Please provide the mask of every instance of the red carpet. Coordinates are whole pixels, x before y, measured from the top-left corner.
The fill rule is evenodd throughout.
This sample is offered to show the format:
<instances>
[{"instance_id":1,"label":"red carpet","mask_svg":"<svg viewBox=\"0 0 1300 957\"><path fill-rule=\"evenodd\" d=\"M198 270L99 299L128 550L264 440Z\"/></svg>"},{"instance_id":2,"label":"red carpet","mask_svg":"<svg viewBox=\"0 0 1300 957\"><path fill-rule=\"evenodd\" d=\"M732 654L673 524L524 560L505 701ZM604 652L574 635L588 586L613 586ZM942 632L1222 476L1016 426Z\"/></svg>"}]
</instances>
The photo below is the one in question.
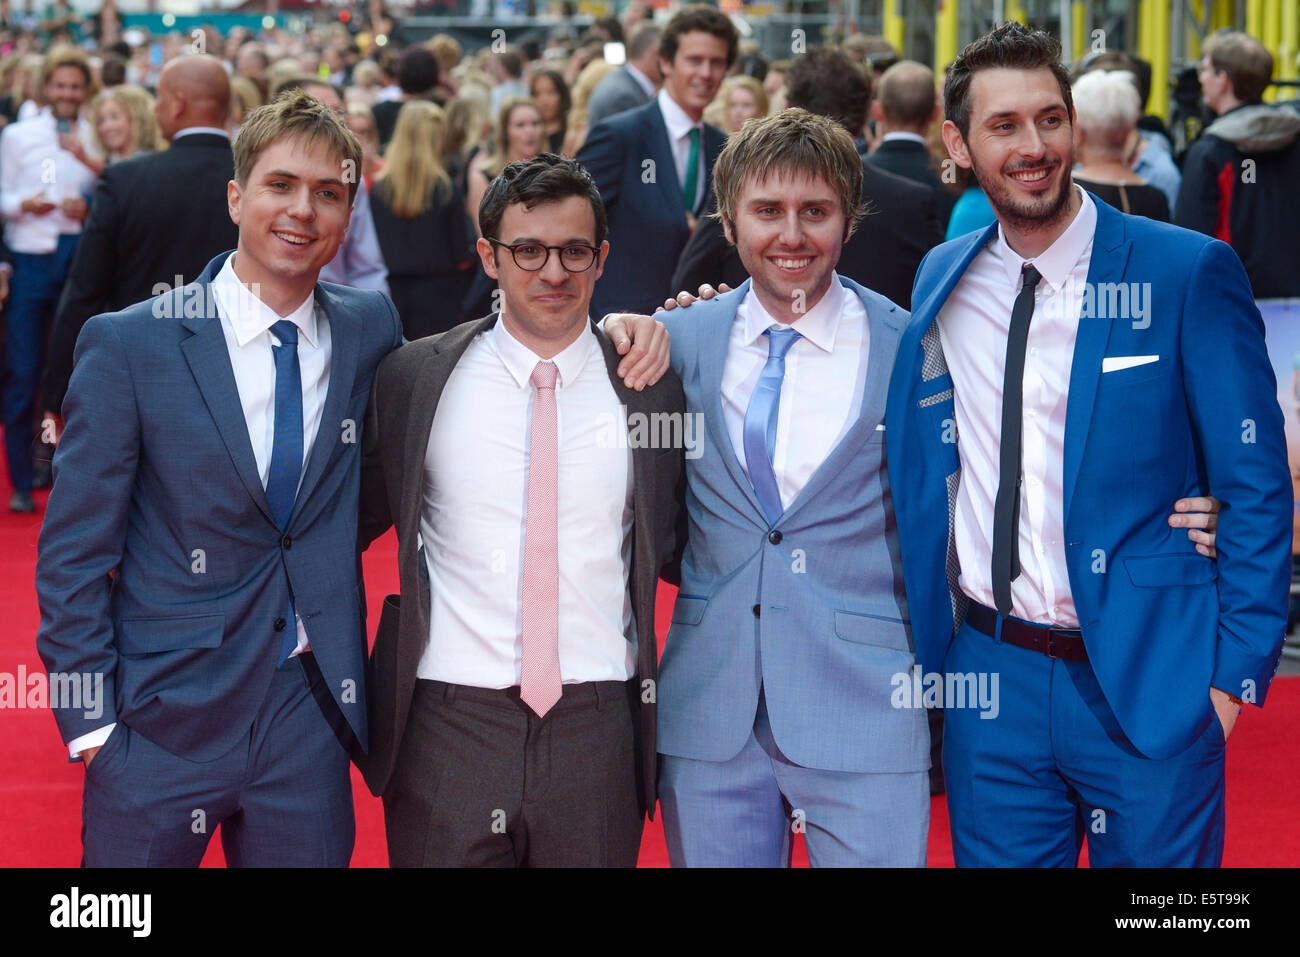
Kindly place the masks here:
<instances>
[{"instance_id":1,"label":"red carpet","mask_svg":"<svg viewBox=\"0 0 1300 957\"><path fill-rule=\"evenodd\" d=\"M1275 680L1266 710L1249 709L1235 728L1228 751L1228 803L1225 866L1295 866L1300 863L1300 750L1296 742L1300 721L1300 676ZM80 764L68 764L53 718L43 710L16 709L0 711L0 866L75 866L80 860L80 802L83 773ZM0 510L0 649L0 674L17 675L21 666L30 672L43 670L34 645L39 618L33 584L39 516L16 516ZM386 866L381 802L371 796L353 769L358 824L354 866ZM364 556L371 626L377 623L382 596L396 590L396 538L390 533ZM932 801L929 852L929 866L952 866L945 801L941 798ZM641 866L667 866L667 857L659 820L646 829L640 860ZM662 585L657 626L662 642L670 618L672 589ZM220 865L223 861L219 839L212 840L204 865ZM808 863L800 840L795 845L795 865ZM10 492L0 484L2 510ZM45 493L37 493L38 506L43 509Z\"/></svg>"}]
</instances>

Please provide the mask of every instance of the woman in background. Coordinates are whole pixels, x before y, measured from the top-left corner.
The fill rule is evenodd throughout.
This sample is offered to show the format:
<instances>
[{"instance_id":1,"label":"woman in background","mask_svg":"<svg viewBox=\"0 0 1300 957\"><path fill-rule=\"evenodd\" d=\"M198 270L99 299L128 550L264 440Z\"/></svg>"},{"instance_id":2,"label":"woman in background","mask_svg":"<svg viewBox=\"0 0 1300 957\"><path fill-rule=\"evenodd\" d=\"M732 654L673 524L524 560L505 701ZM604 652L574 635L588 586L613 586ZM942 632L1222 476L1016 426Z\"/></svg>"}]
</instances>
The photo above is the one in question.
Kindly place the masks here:
<instances>
[{"instance_id":1,"label":"woman in background","mask_svg":"<svg viewBox=\"0 0 1300 957\"><path fill-rule=\"evenodd\" d=\"M767 116L769 111L769 99L762 85L755 78L745 75L733 75L724 80L717 96L706 110L704 120L720 127L730 135L737 133L748 119Z\"/></svg>"},{"instance_id":2,"label":"woman in background","mask_svg":"<svg viewBox=\"0 0 1300 957\"><path fill-rule=\"evenodd\" d=\"M495 147L491 155L475 159L468 172L468 200L467 211L477 229L477 211L490 182L509 163L531 159L542 152L544 141L544 125L542 115L536 103L531 98L514 96L504 101L499 112L495 136Z\"/></svg>"},{"instance_id":3,"label":"woman in background","mask_svg":"<svg viewBox=\"0 0 1300 957\"><path fill-rule=\"evenodd\" d=\"M560 72L550 69L540 69L531 76L529 87L530 95L536 103L542 115L548 151L559 155L562 151L567 130L567 116L572 104L569 89Z\"/></svg>"},{"instance_id":4,"label":"woman in background","mask_svg":"<svg viewBox=\"0 0 1300 957\"><path fill-rule=\"evenodd\" d=\"M567 130L565 140L562 146L562 155L572 157L576 156L586 139L589 100L596 85L609 73L617 67L602 59L588 63L583 69L572 86L572 105L567 118Z\"/></svg>"},{"instance_id":5,"label":"woman in background","mask_svg":"<svg viewBox=\"0 0 1300 957\"><path fill-rule=\"evenodd\" d=\"M1076 113L1074 140L1076 165L1073 174L1074 181L1122 212L1170 222L1170 212L1166 195L1133 171L1127 158L1128 142L1141 115L1140 97L1132 74L1126 71L1098 70L1083 74L1071 87Z\"/></svg>"},{"instance_id":6,"label":"woman in background","mask_svg":"<svg viewBox=\"0 0 1300 957\"><path fill-rule=\"evenodd\" d=\"M462 198L441 164L437 147L443 138L444 114L440 107L426 100L411 100L402 105L385 158L385 167L375 180L371 198L371 212L388 274L388 283L408 341L447 330L462 320L459 306L470 278L475 236L465 213Z\"/></svg>"}]
</instances>

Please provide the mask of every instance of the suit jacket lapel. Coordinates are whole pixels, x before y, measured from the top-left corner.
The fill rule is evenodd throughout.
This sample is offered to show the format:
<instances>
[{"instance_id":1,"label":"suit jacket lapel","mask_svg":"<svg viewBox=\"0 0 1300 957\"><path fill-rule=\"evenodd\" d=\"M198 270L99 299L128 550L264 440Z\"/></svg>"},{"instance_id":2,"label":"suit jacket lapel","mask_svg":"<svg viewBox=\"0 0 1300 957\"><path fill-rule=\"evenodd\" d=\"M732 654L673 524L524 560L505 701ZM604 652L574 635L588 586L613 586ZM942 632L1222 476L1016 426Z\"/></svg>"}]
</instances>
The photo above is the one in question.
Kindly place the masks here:
<instances>
[{"instance_id":1,"label":"suit jacket lapel","mask_svg":"<svg viewBox=\"0 0 1300 957\"><path fill-rule=\"evenodd\" d=\"M649 139L648 145L650 155L655 159L656 165L655 181L666 200L685 215L687 211L683 198L683 186L677 174L674 156L665 121L657 100L652 98L650 110Z\"/></svg>"},{"instance_id":2,"label":"suit jacket lapel","mask_svg":"<svg viewBox=\"0 0 1300 957\"><path fill-rule=\"evenodd\" d=\"M361 318L345 309L337 296L317 285L316 308L324 313L330 329L331 347L329 384L319 426L300 486L294 510L294 516L301 514L305 503L331 461L341 450L341 424L353 389L361 344Z\"/></svg>"},{"instance_id":3,"label":"suit jacket lapel","mask_svg":"<svg viewBox=\"0 0 1300 957\"><path fill-rule=\"evenodd\" d=\"M1081 317L1078 324L1069 385L1064 447L1064 514L1068 519L1071 501L1089 431L1102 364L1114 317L1100 316L1094 307L1089 315ZM1126 239L1122 215L1092 196L1096 206L1097 220L1085 293L1095 305L1099 298L1096 294L1103 284L1119 282L1123 277L1133 243Z\"/></svg>"},{"instance_id":4,"label":"suit jacket lapel","mask_svg":"<svg viewBox=\"0 0 1300 957\"><path fill-rule=\"evenodd\" d=\"M404 490L398 528L400 533L414 543L418 530L424 469L431 428L442 392L455 366L475 337L495 324L497 317L496 313L475 322L466 322L441 336L425 357L414 380L396 384L407 391L404 397L385 396L389 401L404 400L408 403L407 427L401 460Z\"/></svg>"},{"instance_id":5,"label":"suit jacket lapel","mask_svg":"<svg viewBox=\"0 0 1300 957\"><path fill-rule=\"evenodd\" d=\"M883 419L892 364L890 358L896 351L896 344L903 328L902 313L896 309L887 312L864 301L870 335L869 352L863 396L857 419L816 470L781 518L784 522L808 501L817 497L822 487L844 468L853 455L857 455ZM857 287L841 276L841 283L850 294L858 295Z\"/></svg>"},{"instance_id":6,"label":"suit jacket lapel","mask_svg":"<svg viewBox=\"0 0 1300 957\"><path fill-rule=\"evenodd\" d=\"M732 329L738 308L750 289L751 281L747 279L734 293L734 299L726 313L706 319L699 329L699 355L701 390L705 405L704 412L708 433L714 437L716 447L724 464L736 485L746 496L757 519L765 528L768 524L766 516L755 494L750 480L742 467L732 443L722 410L721 385Z\"/></svg>"},{"instance_id":7,"label":"suit jacket lapel","mask_svg":"<svg viewBox=\"0 0 1300 957\"><path fill-rule=\"evenodd\" d=\"M270 522L274 522L257 467L225 337L209 285L225 259L224 255L214 259L195 282L173 293L173 307L183 317L182 326L193 335L180 342L180 347L211 416L230 455L237 475L254 502ZM196 301L203 304L202 315L185 315L184 305Z\"/></svg>"}]
</instances>

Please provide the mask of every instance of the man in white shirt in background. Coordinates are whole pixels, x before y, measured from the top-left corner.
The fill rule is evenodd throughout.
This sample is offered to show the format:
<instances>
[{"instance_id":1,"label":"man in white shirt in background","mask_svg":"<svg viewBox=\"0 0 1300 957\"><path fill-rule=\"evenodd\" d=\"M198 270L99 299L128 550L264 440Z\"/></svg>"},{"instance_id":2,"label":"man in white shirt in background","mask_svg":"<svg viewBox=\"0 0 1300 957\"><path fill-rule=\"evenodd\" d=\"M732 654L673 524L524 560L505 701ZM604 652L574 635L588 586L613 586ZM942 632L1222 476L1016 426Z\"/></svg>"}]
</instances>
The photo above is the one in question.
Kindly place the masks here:
<instances>
[{"instance_id":1,"label":"man in white shirt in background","mask_svg":"<svg viewBox=\"0 0 1300 957\"><path fill-rule=\"evenodd\" d=\"M15 512L33 512L33 442L35 435L35 401L44 359L46 336L82 230L95 177L94 171L61 145L60 136L77 135L83 143L90 143L90 128L80 117L80 108L92 91L93 80L86 56L73 47L51 49L42 70L42 87L47 105L35 116L8 126L0 135L0 213L5 221L5 241L13 255L13 292L6 317L3 413L6 458L13 492L8 507Z\"/></svg>"}]
</instances>

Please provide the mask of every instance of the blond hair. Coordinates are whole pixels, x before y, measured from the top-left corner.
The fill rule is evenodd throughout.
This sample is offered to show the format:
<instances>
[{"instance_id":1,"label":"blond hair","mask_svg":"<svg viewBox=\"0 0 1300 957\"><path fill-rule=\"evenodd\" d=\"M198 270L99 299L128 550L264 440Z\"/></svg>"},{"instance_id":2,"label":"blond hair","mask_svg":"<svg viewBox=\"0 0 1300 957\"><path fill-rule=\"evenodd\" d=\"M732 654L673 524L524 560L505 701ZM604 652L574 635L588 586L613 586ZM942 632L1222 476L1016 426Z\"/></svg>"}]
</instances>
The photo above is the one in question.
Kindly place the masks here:
<instances>
[{"instance_id":1,"label":"blond hair","mask_svg":"<svg viewBox=\"0 0 1300 957\"><path fill-rule=\"evenodd\" d=\"M739 132L731 136L715 163L712 179L718 206L714 216L729 226L734 226L741 191L747 181L762 183L774 174L803 175L810 178L821 177L833 191L846 218L845 240L865 211L861 198L863 173L862 160L846 130L834 120L797 108L789 108L775 115L747 122Z\"/></svg>"},{"instance_id":2,"label":"blond hair","mask_svg":"<svg viewBox=\"0 0 1300 957\"><path fill-rule=\"evenodd\" d=\"M399 111L393 135L385 155L385 168L375 181L375 194L382 194L397 216L404 218L414 218L427 210L437 198L438 192L450 188L450 179L441 162L438 145L443 137L445 120L443 110L429 101L413 100L404 104Z\"/></svg>"},{"instance_id":3,"label":"blond hair","mask_svg":"<svg viewBox=\"0 0 1300 957\"><path fill-rule=\"evenodd\" d=\"M60 45L50 49L43 61L40 77L41 92L42 98L45 89L56 70L66 67L75 67L81 71L85 79L87 96L92 96L98 91L88 58L84 52L74 46Z\"/></svg>"},{"instance_id":4,"label":"blond hair","mask_svg":"<svg viewBox=\"0 0 1300 957\"><path fill-rule=\"evenodd\" d=\"M92 103L89 115L89 121L92 143L95 151L103 156L108 156L108 151L100 138L98 127L103 106L110 101L116 102L127 115L130 127L130 148L126 155L142 150L160 150L163 145L154 110L154 99L143 87L125 84L106 89L96 96Z\"/></svg>"},{"instance_id":5,"label":"blond hair","mask_svg":"<svg viewBox=\"0 0 1300 957\"><path fill-rule=\"evenodd\" d=\"M234 165L235 181L244 188L260 154L278 141L292 137L302 137L312 144L323 144L340 158L349 192L349 204L354 200L361 177L363 153L360 143L339 116L334 111L300 89L291 89L267 105L256 109L246 116L234 144ZM351 175L346 175L350 165Z\"/></svg>"}]
</instances>

